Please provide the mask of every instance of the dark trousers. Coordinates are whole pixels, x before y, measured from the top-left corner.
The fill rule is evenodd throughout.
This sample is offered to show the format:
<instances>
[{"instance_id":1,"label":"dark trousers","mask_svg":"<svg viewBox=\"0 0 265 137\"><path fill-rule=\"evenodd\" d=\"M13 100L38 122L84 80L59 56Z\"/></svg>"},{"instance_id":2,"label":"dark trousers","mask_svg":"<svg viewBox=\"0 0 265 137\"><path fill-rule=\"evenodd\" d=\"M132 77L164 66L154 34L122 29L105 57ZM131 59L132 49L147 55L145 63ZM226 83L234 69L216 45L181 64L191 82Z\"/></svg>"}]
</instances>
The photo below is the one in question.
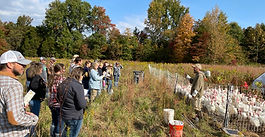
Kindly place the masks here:
<instances>
[{"instance_id":1,"label":"dark trousers","mask_svg":"<svg viewBox=\"0 0 265 137\"><path fill-rule=\"evenodd\" d=\"M53 137L59 137L60 133L60 128L61 130L61 134L62 134L64 127L64 123L62 119L61 120L61 126L60 123L60 108L58 107L50 107L50 108L52 115L52 123L50 131L50 135Z\"/></svg>"}]
</instances>

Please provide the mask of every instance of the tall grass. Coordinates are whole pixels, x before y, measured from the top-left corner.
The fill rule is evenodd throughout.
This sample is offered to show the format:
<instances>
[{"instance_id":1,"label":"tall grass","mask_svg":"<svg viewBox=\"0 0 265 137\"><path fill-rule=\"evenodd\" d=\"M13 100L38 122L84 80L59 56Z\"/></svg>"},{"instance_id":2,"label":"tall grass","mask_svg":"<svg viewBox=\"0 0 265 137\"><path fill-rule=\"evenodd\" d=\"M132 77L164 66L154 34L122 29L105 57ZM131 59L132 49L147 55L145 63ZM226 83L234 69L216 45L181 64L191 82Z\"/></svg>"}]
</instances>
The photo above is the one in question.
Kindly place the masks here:
<instances>
[{"instance_id":1,"label":"tall grass","mask_svg":"<svg viewBox=\"0 0 265 137\"><path fill-rule=\"evenodd\" d=\"M148 72L148 63L144 62L131 62L121 61L121 64L125 67L122 70L119 86L118 88L114 87L114 94L110 95L104 92L91 104L88 104L88 108L85 110L83 124L79 136L84 137L92 136L97 137L114 136L112 137L123 136L137 137L140 136L153 136L157 137L169 135L169 129L168 125L164 124L163 113L163 108L171 108L175 110L175 119L183 120L182 115L183 114L189 117L194 113L193 107L185 103L185 99L180 99L173 92L169 85L167 85L166 80L159 81L159 80L151 76ZM206 136L226 136L221 130L217 123L209 117L205 117L201 122L197 124L200 130L193 129L187 125L184 125L184 136L190 137L197 136L205 137ZM49 136L49 133L51 121L51 114L46 101L42 102L40 116L37 128L37 135L40 137L45 137ZM186 71L190 68L190 64L172 65L174 64L153 64L161 68L170 70L172 72L190 73L193 69ZM133 70L143 70L145 73L144 81L134 85L133 78ZM25 78L24 76L20 78L23 84L25 83ZM58 62L66 63L69 60L58 60Z\"/></svg>"},{"instance_id":2,"label":"tall grass","mask_svg":"<svg viewBox=\"0 0 265 137\"><path fill-rule=\"evenodd\" d=\"M264 66L243 66L223 65L207 65L203 64L202 67L204 71L208 70L211 71L211 75L208 79L210 83L221 84L228 84L230 83L239 86L243 85L244 81L248 83L248 85L252 84L253 80L254 80L259 76L265 72L265 70ZM192 64L187 64L182 63L176 64L163 64L159 63L161 64L153 64L154 66L165 70L169 70L171 72L177 73L182 75L187 74L191 75L192 76L194 75L193 71Z\"/></svg>"}]
</instances>

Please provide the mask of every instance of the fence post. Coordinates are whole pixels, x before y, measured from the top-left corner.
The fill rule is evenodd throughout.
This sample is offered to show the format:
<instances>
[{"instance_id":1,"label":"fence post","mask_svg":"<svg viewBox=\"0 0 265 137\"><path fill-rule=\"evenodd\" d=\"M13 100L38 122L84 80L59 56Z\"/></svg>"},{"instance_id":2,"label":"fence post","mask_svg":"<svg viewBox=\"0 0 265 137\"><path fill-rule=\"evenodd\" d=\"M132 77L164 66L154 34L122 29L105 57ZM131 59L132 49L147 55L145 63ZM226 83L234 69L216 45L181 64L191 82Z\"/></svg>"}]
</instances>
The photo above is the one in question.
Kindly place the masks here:
<instances>
[{"instance_id":1,"label":"fence post","mask_svg":"<svg viewBox=\"0 0 265 137\"><path fill-rule=\"evenodd\" d=\"M176 80L175 84L174 93L177 93L177 89L178 79L178 74L176 73L175 72L176 76Z\"/></svg>"},{"instance_id":2,"label":"fence post","mask_svg":"<svg viewBox=\"0 0 265 137\"><path fill-rule=\"evenodd\" d=\"M227 93L227 97L226 108L225 116L223 125L224 127L228 127L229 117L229 113L228 115L229 111L228 113L229 101L229 93L233 88L234 87L230 85L226 86L228 87Z\"/></svg>"},{"instance_id":3,"label":"fence post","mask_svg":"<svg viewBox=\"0 0 265 137\"><path fill-rule=\"evenodd\" d=\"M152 65L148 64L149 72L151 75L151 66Z\"/></svg>"}]
</instances>

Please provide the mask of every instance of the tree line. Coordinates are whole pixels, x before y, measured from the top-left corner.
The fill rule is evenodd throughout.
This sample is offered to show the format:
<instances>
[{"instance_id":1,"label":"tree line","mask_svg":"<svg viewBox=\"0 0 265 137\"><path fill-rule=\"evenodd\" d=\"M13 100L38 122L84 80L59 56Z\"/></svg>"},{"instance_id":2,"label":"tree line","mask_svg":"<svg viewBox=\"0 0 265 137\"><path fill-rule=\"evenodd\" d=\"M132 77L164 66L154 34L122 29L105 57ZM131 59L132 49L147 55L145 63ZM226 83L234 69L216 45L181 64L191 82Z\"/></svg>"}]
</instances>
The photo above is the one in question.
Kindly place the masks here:
<instances>
[{"instance_id":1,"label":"tree line","mask_svg":"<svg viewBox=\"0 0 265 137\"><path fill-rule=\"evenodd\" d=\"M145 21L145 27L142 31L136 28L134 30L126 29L123 34L111 23L111 19L106 15L104 7L97 6L91 7L90 3L80 0L66 0L63 2L56 0L49 4L45 14L45 18L40 26L32 26L31 23L33 19L29 16L23 15L18 17L16 23L10 22L2 22L0 19L0 54L9 49L17 50L26 56L31 57L44 56L46 57L69 58L78 53L81 57L91 59L133 60L177 63L186 62L194 62L220 64L227 64L264 63L265 59L265 25L262 23L252 27L242 28L235 22L228 23L226 14L217 7L206 13L203 19L195 21L189 13L189 8L183 6L179 0L153 0L149 5L147 17Z\"/></svg>"}]
</instances>

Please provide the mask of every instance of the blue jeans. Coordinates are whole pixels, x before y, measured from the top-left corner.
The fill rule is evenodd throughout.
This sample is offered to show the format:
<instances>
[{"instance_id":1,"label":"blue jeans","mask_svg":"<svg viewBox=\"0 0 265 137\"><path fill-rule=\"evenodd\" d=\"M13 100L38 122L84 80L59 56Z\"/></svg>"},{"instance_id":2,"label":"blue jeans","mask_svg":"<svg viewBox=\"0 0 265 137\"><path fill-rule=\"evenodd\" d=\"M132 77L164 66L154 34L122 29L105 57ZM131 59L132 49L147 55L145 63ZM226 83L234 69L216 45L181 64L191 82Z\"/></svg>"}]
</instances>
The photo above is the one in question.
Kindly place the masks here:
<instances>
[{"instance_id":1,"label":"blue jeans","mask_svg":"<svg viewBox=\"0 0 265 137\"><path fill-rule=\"evenodd\" d=\"M103 84L103 90L107 89L106 88L108 79L105 77L104 76L103 81L105 84Z\"/></svg>"},{"instance_id":2,"label":"blue jeans","mask_svg":"<svg viewBox=\"0 0 265 137\"><path fill-rule=\"evenodd\" d=\"M85 97L87 96L90 100L91 95L90 97L91 93L91 90L89 88L87 94Z\"/></svg>"},{"instance_id":3,"label":"blue jeans","mask_svg":"<svg viewBox=\"0 0 265 137\"><path fill-rule=\"evenodd\" d=\"M32 100L29 102L30 110L31 112L36 115L39 116L40 109L41 105L41 101L39 100Z\"/></svg>"},{"instance_id":4,"label":"blue jeans","mask_svg":"<svg viewBox=\"0 0 265 137\"><path fill-rule=\"evenodd\" d=\"M62 134L64 127L64 123L62 119L61 120L61 126L60 123L60 108L52 107L50 107L50 108L52 115L52 124L50 130L50 136L53 137L59 137L60 133L61 130L61 134Z\"/></svg>"},{"instance_id":5,"label":"blue jeans","mask_svg":"<svg viewBox=\"0 0 265 137\"><path fill-rule=\"evenodd\" d=\"M107 90L109 94L112 94L112 90L111 92L112 86L112 80L110 79L106 80L109 81L107 83L108 85Z\"/></svg>"},{"instance_id":6,"label":"blue jeans","mask_svg":"<svg viewBox=\"0 0 265 137\"><path fill-rule=\"evenodd\" d=\"M114 86L116 86L117 88L119 80L119 75L114 75Z\"/></svg>"},{"instance_id":7,"label":"blue jeans","mask_svg":"<svg viewBox=\"0 0 265 137\"><path fill-rule=\"evenodd\" d=\"M82 126L83 119L79 120L67 120L63 119L64 123L65 123L66 127L64 132L67 133L67 127L71 128L70 129L70 133L69 136L72 137L77 137L79 133ZM64 134L63 137L66 137L66 134Z\"/></svg>"},{"instance_id":8,"label":"blue jeans","mask_svg":"<svg viewBox=\"0 0 265 137\"><path fill-rule=\"evenodd\" d=\"M32 100L29 102L30 110L31 112L39 117L39 114L41 105L41 101L39 100ZM32 126L30 130L30 135L28 136L32 137L35 137L36 136L35 127L36 126Z\"/></svg>"}]
</instances>

